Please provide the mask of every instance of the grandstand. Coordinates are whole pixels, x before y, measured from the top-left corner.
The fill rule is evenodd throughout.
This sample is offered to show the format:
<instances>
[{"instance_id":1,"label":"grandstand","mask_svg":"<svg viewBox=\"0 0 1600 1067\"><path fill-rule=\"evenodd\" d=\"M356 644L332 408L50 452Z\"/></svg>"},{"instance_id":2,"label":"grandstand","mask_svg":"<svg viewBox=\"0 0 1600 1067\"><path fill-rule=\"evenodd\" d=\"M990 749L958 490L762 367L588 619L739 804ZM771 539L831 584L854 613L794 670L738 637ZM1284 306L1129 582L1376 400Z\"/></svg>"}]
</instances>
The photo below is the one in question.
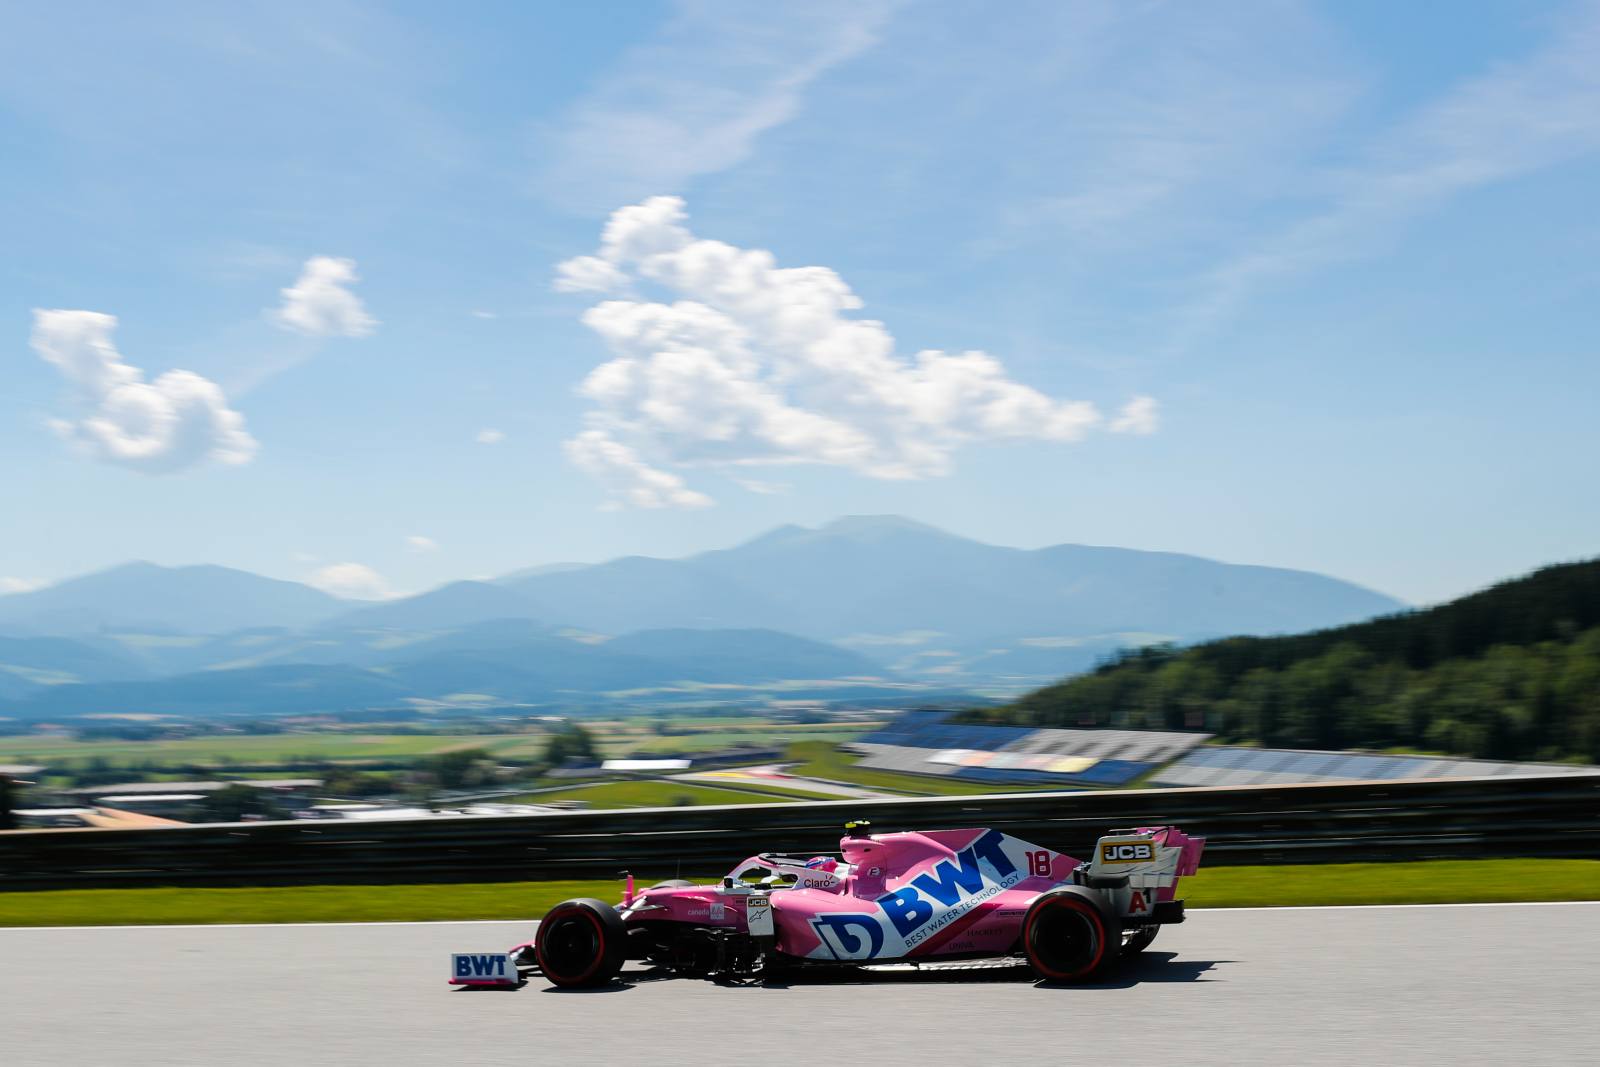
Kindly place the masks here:
<instances>
[{"instance_id":1,"label":"grandstand","mask_svg":"<svg viewBox=\"0 0 1600 1067\"><path fill-rule=\"evenodd\" d=\"M1497 776L1527 774L1594 773L1596 768L1568 765L1531 764L1462 759L1300 750L1280 750L1217 746L1196 749L1160 771L1149 781L1152 786L1235 786L1285 784L1340 780L1375 780Z\"/></svg>"},{"instance_id":2,"label":"grandstand","mask_svg":"<svg viewBox=\"0 0 1600 1067\"><path fill-rule=\"evenodd\" d=\"M1211 735L1200 733L1111 730L1041 729L1021 727L952 724L946 721L948 712L907 712L890 724L848 746L863 756L860 767L999 783L1051 783L1099 786L1124 785L1192 750Z\"/></svg>"},{"instance_id":3,"label":"grandstand","mask_svg":"<svg viewBox=\"0 0 1600 1067\"><path fill-rule=\"evenodd\" d=\"M984 782L1073 786L1124 786L1146 776L1144 784L1158 787L1267 785L1348 780L1376 780L1565 773L1596 773L1598 768L1412 756L1302 750L1283 750L1204 745L1211 735L1205 733L1100 729L1054 729L950 723L948 711L912 711L846 747L862 755L859 767Z\"/></svg>"}]
</instances>

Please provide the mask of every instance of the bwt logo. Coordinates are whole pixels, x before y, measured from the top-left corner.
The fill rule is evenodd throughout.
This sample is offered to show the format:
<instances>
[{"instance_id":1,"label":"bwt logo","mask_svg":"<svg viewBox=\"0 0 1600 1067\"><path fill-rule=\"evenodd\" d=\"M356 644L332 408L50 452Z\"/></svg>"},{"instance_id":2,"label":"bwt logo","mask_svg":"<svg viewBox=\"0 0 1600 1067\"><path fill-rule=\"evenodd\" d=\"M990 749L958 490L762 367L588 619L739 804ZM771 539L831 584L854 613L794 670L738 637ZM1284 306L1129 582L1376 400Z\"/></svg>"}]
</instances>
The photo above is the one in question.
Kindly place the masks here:
<instances>
[{"instance_id":1,"label":"bwt logo","mask_svg":"<svg viewBox=\"0 0 1600 1067\"><path fill-rule=\"evenodd\" d=\"M810 922L814 931L835 959L874 958L881 953L885 937L882 926L877 916L868 914L840 914L819 916Z\"/></svg>"},{"instance_id":2,"label":"bwt logo","mask_svg":"<svg viewBox=\"0 0 1600 1067\"><path fill-rule=\"evenodd\" d=\"M984 863L994 871L993 888L1011 884L1020 878L1020 871L1003 849L1004 833L991 830L951 860L940 860L931 872L919 876L910 883L875 900L903 940L910 937L940 914L946 914L983 891L990 882L984 877ZM876 958L881 952L887 937L880 916L872 914L819 915L810 922L819 939L836 959Z\"/></svg>"},{"instance_id":3,"label":"bwt logo","mask_svg":"<svg viewBox=\"0 0 1600 1067\"><path fill-rule=\"evenodd\" d=\"M1005 834L991 830L951 860L940 860L932 872L918 876L912 883L876 900L902 937L908 936L935 916L935 903L948 908L983 889L985 881L980 863L986 860L996 873L997 879L1003 881L1018 874L1018 869L1002 848Z\"/></svg>"},{"instance_id":4,"label":"bwt logo","mask_svg":"<svg viewBox=\"0 0 1600 1067\"><path fill-rule=\"evenodd\" d=\"M1100 858L1102 862L1117 863L1148 861L1154 859L1154 848L1149 842L1124 842L1122 843L1102 843L1100 850Z\"/></svg>"},{"instance_id":5,"label":"bwt logo","mask_svg":"<svg viewBox=\"0 0 1600 1067\"><path fill-rule=\"evenodd\" d=\"M458 978L507 977L506 967L507 956L503 954L494 954L472 955L459 954L454 956L454 976Z\"/></svg>"}]
</instances>

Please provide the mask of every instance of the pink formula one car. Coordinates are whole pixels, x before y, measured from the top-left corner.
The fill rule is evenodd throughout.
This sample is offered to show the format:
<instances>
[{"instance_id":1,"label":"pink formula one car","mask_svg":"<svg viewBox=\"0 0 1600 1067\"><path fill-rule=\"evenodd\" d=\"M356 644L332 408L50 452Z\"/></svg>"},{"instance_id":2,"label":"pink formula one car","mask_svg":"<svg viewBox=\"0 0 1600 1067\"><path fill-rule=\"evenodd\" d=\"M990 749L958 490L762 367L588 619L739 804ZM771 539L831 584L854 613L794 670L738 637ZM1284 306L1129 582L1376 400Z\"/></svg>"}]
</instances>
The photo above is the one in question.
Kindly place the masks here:
<instances>
[{"instance_id":1,"label":"pink formula one car","mask_svg":"<svg viewBox=\"0 0 1600 1067\"><path fill-rule=\"evenodd\" d=\"M1204 842L1170 826L1111 832L1098 841L1092 861L1084 862L994 830L976 829L870 834L862 823L848 825L839 855L805 856L765 853L749 858L715 886L666 881L636 894L630 884L617 907L594 899L573 899L553 907L540 924L534 941L497 954L457 954L452 961L452 985L509 985L521 980L517 965L534 966L555 986L590 986L612 981L627 960L642 960L684 975L769 976L810 967L1021 956L1043 980L1089 980L1117 958L1142 951L1162 925L1183 921L1183 904L1175 895L1178 878L1195 874Z\"/></svg>"}]
</instances>

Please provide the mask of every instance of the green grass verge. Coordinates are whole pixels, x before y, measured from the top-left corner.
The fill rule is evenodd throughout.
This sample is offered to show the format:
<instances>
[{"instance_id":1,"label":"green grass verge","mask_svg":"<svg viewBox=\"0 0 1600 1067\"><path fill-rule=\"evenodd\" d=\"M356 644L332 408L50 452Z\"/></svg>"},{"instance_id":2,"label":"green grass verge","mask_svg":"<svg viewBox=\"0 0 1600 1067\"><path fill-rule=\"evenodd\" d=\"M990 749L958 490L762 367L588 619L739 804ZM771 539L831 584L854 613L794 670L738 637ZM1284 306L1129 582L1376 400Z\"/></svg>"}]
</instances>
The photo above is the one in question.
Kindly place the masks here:
<instances>
[{"instance_id":1,"label":"green grass verge","mask_svg":"<svg viewBox=\"0 0 1600 1067\"><path fill-rule=\"evenodd\" d=\"M1477 860L1258 867L1202 868L1198 875L1181 883L1184 897L1193 907L1234 907L1267 906L1600 900L1600 860L1528 859Z\"/></svg>"},{"instance_id":2,"label":"green grass verge","mask_svg":"<svg viewBox=\"0 0 1600 1067\"><path fill-rule=\"evenodd\" d=\"M858 767L859 757L841 751L829 743L817 741L800 741L789 746L786 760L798 762L786 771L799 777L811 776L904 795L945 796L988 795L997 793L1047 791L1075 787L1056 785L1021 785L1006 783L978 783L937 776L915 775Z\"/></svg>"},{"instance_id":3,"label":"green grass verge","mask_svg":"<svg viewBox=\"0 0 1600 1067\"><path fill-rule=\"evenodd\" d=\"M764 779L730 779L723 781L704 781L700 783L717 788L722 788L746 794L750 793L763 794L786 800L801 801L809 800L824 801L837 801L847 799L831 793L822 793L773 783Z\"/></svg>"},{"instance_id":4,"label":"green grass verge","mask_svg":"<svg viewBox=\"0 0 1600 1067\"><path fill-rule=\"evenodd\" d=\"M122 889L0 893L0 926L249 923L340 921L429 921L536 918L556 902L579 895L611 900L620 897L621 881L613 880L445 885ZM1182 883L1185 897L1193 908L1302 905L1600 900L1600 860L1486 860L1379 864L1214 868ZM638 879L641 886L673 874L658 872Z\"/></svg>"},{"instance_id":5,"label":"green grass verge","mask_svg":"<svg viewBox=\"0 0 1600 1067\"><path fill-rule=\"evenodd\" d=\"M516 920L536 918L563 899L588 896L619 900L621 881L614 880L403 886L324 886L217 888L150 888L0 893L0 926L197 924L373 921Z\"/></svg>"}]
</instances>

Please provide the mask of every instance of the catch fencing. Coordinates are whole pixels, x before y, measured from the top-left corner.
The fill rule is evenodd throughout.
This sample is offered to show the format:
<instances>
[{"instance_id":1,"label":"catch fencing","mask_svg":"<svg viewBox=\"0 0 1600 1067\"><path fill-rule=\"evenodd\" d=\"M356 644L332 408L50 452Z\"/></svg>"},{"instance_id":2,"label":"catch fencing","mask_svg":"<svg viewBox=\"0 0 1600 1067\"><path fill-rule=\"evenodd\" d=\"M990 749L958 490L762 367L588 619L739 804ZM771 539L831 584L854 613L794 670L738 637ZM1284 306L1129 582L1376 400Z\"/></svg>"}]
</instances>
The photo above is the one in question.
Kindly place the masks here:
<instances>
[{"instance_id":1,"label":"catch fencing","mask_svg":"<svg viewBox=\"0 0 1600 1067\"><path fill-rule=\"evenodd\" d=\"M825 852L835 849L845 821L868 818L876 831L989 826L1073 855L1085 856L1097 837L1111 829L1170 823L1207 838L1206 865L1373 861L1504 856L1600 857L1600 774L1220 788L1196 788L871 800L565 813L506 817L439 817L381 823L334 820L187 826L152 829L23 830L0 833L0 891L111 886L405 883L611 877L626 867L644 879L716 873L758 851Z\"/></svg>"}]
</instances>

